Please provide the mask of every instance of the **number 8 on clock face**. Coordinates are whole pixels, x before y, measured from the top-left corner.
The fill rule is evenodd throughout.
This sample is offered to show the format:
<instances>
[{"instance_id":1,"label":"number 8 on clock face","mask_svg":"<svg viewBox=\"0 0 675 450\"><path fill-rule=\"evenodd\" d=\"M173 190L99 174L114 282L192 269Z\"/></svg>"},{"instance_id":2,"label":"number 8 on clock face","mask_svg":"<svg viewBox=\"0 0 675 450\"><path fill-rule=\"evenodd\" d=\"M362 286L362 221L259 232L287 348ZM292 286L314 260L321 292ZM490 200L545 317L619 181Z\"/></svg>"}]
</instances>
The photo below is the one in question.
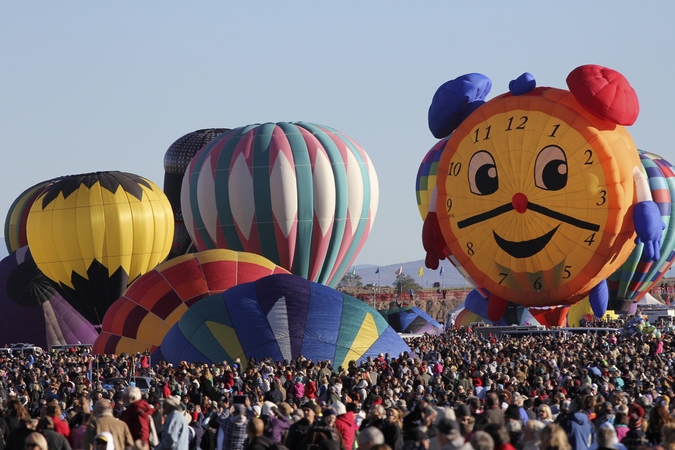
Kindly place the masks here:
<instances>
[{"instance_id":1,"label":"number 8 on clock face","mask_svg":"<svg viewBox=\"0 0 675 450\"><path fill-rule=\"evenodd\" d=\"M523 96L504 94L481 106L459 125L450 137L439 162L437 182L438 195L436 205L439 225L452 256L476 283L502 298L529 307L578 302L595 285L614 271L622 263L633 248L634 231L630 211L634 202L633 168L640 165L637 149L625 128L597 117L585 111L568 91L551 88L537 88Z\"/></svg>"}]
</instances>

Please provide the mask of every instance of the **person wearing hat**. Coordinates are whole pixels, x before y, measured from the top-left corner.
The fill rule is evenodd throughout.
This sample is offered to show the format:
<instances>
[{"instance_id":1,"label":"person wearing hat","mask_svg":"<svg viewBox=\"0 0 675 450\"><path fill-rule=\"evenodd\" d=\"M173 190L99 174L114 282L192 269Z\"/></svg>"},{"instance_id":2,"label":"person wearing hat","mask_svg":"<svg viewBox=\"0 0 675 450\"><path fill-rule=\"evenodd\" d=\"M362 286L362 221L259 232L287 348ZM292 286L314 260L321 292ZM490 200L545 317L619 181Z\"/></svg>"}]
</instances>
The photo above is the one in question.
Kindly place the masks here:
<instances>
[{"instance_id":1,"label":"person wearing hat","mask_svg":"<svg viewBox=\"0 0 675 450\"><path fill-rule=\"evenodd\" d=\"M142 399L142 394L139 388L135 386L129 386L124 389L122 400L125 408L120 415L119 418L127 424L130 430L132 437L135 441L139 439L145 443L149 443L149 439L151 434L151 421L152 409L146 400ZM157 438L156 431L153 439ZM153 444L158 445L157 440Z\"/></svg>"},{"instance_id":2,"label":"person wearing hat","mask_svg":"<svg viewBox=\"0 0 675 450\"><path fill-rule=\"evenodd\" d=\"M635 450L643 446L648 446L649 442L643 429L644 410L641 406L634 404L629 407L629 417L628 430L625 436L622 440L621 443L625 445L628 450Z\"/></svg>"},{"instance_id":3,"label":"person wearing hat","mask_svg":"<svg viewBox=\"0 0 675 450\"><path fill-rule=\"evenodd\" d=\"M356 414L357 406L352 401L346 405L339 401L335 401L331 406L337 412L337 417L335 427L341 435L346 449L352 449L358 428L356 424Z\"/></svg>"},{"instance_id":4,"label":"person wearing hat","mask_svg":"<svg viewBox=\"0 0 675 450\"><path fill-rule=\"evenodd\" d=\"M95 437L104 432L110 432L114 443L114 448L122 449L133 445L134 442L127 424L113 416L113 409L109 400L105 399L100 399L95 404L93 410L94 419L87 425L87 429L84 434L83 443L84 450L95 450Z\"/></svg>"},{"instance_id":5,"label":"person wearing hat","mask_svg":"<svg viewBox=\"0 0 675 450\"><path fill-rule=\"evenodd\" d=\"M316 418L320 413L320 409L316 403L312 401L308 401L302 405L302 410L305 416L292 424L288 432L286 443L286 446L291 450L303 450L303 440L314 423Z\"/></svg>"},{"instance_id":6,"label":"person wearing hat","mask_svg":"<svg viewBox=\"0 0 675 450\"><path fill-rule=\"evenodd\" d=\"M177 396L170 396L162 400L162 404L164 417L164 423L162 428L160 444L155 449L164 450L172 449L179 450L187 449L190 443L191 437L190 428L182 410L181 399Z\"/></svg>"},{"instance_id":7,"label":"person wearing hat","mask_svg":"<svg viewBox=\"0 0 675 450\"><path fill-rule=\"evenodd\" d=\"M114 440L110 432L102 432L96 436L94 441L96 450L115 450L114 444Z\"/></svg>"}]
</instances>

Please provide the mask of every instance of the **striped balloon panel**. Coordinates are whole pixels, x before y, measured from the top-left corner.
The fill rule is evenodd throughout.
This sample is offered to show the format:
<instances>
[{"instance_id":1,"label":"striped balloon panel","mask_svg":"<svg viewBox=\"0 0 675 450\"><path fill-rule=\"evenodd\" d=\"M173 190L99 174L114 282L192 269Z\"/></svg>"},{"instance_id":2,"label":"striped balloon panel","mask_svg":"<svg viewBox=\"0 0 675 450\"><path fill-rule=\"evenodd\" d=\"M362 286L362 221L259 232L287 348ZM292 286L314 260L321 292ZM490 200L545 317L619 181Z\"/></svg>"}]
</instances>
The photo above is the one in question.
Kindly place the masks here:
<instances>
[{"instance_id":1,"label":"striped balloon panel","mask_svg":"<svg viewBox=\"0 0 675 450\"><path fill-rule=\"evenodd\" d=\"M372 163L361 147L340 132L324 126L302 122L293 123L279 122L237 128L206 145L193 159L184 177L181 201L185 224L197 249L226 248L260 254L303 278L334 286L346 271L367 238L374 219L379 195L377 179Z\"/></svg>"},{"instance_id":2,"label":"striped balloon panel","mask_svg":"<svg viewBox=\"0 0 675 450\"><path fill-rule=\"evenodd\" d=\"M272 275L254 282L237 286L219 295L208 297L191 307L165 337L158 352L168 361L194 360L199 356L205 357L204 362L255 358L259 360L269 357L276 361L296 359L301 355L312 360L331 360L335 367L344 366L351 360L358 361L381 352L399 353L410 350L400 337L375 310L359 300L330 288L293 275Z\"/></svg>"},{"instance_id":3,"label":"striped balloon panel","mask_svg":"<svg viewBox=\"0 0 675 450\"><path fill-rule=\"evenodd\" d=\"M419 212L423 220L427 217L432 192L436 185L438 163L449 137L441 140L434 145L427 153L422 161L418 170L415 183L416 197Z\"/></svg>"},{"instance_id":4,"label":"striped balloon panel","mask_svg":"<svg viewBox=\"0 0 675 450\"><path fill-rule=\"evenodd\" d=\"M287 271L258 255L221 249L216 249L181 256L161 264L135 281L124 294L111 306L103 320L102 331L94 347L94 352L101 354L115 354L151 351L161 344L162 340L171 327L176 323L189 308L207 296L222 292L238 284L247 283L272 274L287 273Z\"/></svg>"},{"instance_id":5,"label":"striped balloon panel","mask_svg":"<svg viewBox=\"0 0 675 450\"><path fill-rule=\"evenodd\" d=\"M637 245L626 262L614 273L607 279L610 301L618 300L637 301L665 274L673 262L675 255L675 169L672 164L655 154L640 150L640 159L648 179L653 199L657 205L661 214L661 219L666 226L663 232L661 255L658 261L650 262L641 260L643 244Z\"/></svg>"}]
</instances>

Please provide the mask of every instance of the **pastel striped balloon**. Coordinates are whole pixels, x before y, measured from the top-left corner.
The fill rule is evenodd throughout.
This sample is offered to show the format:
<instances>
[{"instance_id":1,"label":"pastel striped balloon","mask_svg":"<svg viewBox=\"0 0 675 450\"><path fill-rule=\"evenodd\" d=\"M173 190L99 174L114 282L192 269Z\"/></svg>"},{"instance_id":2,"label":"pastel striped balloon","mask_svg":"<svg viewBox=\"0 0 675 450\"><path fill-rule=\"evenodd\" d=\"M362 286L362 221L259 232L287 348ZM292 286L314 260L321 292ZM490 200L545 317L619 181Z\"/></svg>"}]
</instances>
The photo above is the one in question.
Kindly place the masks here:
<instances>
[{"instance_id":1,"label":"pastel striped balloon","mask_svg":"<svg viewBox=\"0 0 675 450\"><path fill-rule=\"evenodd\" d=\"M675 256L675 167L658 155L641 150L639 150L640 160L647 175L652 196L661 213L661 219L666 226L663 232L660 260L653 262L641 261L643 244L637 245L626 262L614 273L607 279L610 305L610 309L623 309L622 302L638 302L651 287L661 279L673 263Z\"/></svg>"},{"instance_id":2,"label":"pastel striped balloon","mask_svg":"<svg viewBox=\"0 0 675 450\"><path fill-rule=\"evenodd\" d=\"M377 177L370 158L358 144L337 130L321 125L303 122L281 122L250 125L232 130L206 145L192 160L185 174L181 191L181 205L186 226L197 249L223 248L259 254L299 276L329 286L335 286L353 262L371 230L378 204L379 192Z\"/></svg>"}]
</instances>

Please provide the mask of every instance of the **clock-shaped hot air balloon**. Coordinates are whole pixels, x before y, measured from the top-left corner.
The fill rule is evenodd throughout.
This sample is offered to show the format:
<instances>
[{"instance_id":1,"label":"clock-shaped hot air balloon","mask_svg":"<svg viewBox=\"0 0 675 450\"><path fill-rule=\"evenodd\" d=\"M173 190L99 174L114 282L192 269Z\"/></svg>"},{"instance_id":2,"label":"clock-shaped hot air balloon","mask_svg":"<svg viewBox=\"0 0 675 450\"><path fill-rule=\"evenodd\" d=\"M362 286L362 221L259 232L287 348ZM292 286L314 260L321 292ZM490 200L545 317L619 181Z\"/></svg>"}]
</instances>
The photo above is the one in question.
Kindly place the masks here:
<instances>
[{"instance_id":1,"label":"clock-shaped hot air balloon","mask_svg":"<svg viewBox=\"0 0 675 450\"><path fill-rule=\"evenodd\" d=\"M427 214L423 234L428 266L435 269L439 260L446 257L463 270L488 298L488 315L493 322L501 318L509 301L527 307L574 304L588 295L596 315L603 315L608 301L606 278L624 263L635 246L635 239L644 243L644 259L659 260L663 225L656 203L652 200L635 144L625 127L636 120L639 110L636 93L619 72L599 66L589 65L576 68L567 78L569 90L537 86L534 78L527 73L510 83L509 92L484 102L491 82L480 74L470 74L446 83L437 91L429 111L430 128L437 138L449 136L438 166L436 202Z\"/></svg>"}]
</instances>

